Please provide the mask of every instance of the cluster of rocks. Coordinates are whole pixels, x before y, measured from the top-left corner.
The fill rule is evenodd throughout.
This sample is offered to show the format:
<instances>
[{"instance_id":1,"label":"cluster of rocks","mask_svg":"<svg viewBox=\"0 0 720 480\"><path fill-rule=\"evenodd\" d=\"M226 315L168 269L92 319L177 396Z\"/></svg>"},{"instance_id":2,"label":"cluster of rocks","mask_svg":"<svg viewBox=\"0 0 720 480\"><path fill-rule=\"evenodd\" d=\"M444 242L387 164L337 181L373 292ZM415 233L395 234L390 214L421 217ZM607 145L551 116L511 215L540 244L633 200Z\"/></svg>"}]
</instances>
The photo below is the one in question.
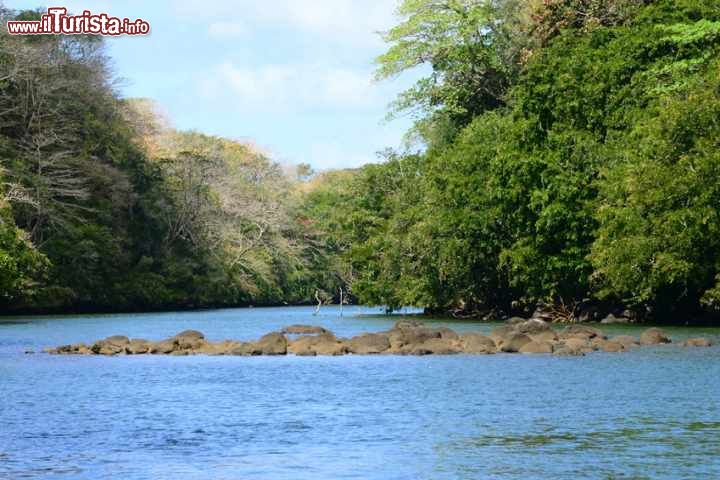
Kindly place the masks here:
<instances>
[{"instance_id":1,"label":"cluster of rocks","mask_svg":"<svg viewBox=\"0 0 720 480\"><path fill-rule=\"evenodd\" d=\"M416 321L399 321L389 331L362 334L351 338L338 338L331 332L318 326L294 325L266 335L256 341L248 342L229 340L218 342L209 342L200 331L189 330L159 342L129 338L125 336L112 336L89 345L80 343L45 350L53 354L98 355L131 355L146 354L169 355L229 355L244 356L292 354L302 356L328 355L332 356L350 354L361 355L384 354L409 355L487 354L502 353L549 354L561 356L578 356L595 351L620 352L644 345L671 344L671 339L661 329L651 328L643 332L639 339L628 335L620 335L609 338L599 329L585 325L571 325L558 332L548 323L540 319L512 318L486 335L475 332L459 333L445 327L433 328ZM683 341L682 346L709 347L712 343L703 337Z\"/></svg>"}]
</instances>

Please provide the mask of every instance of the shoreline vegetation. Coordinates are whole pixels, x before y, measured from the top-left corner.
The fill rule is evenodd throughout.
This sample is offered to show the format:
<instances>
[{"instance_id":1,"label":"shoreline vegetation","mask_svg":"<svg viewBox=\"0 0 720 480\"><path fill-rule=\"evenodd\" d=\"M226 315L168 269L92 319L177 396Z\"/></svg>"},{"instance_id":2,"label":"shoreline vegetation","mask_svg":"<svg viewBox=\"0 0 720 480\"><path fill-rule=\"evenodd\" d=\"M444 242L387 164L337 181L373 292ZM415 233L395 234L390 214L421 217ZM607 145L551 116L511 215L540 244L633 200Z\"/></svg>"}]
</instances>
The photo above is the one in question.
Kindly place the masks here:
<instances>
[{"instance_id":1,"label":"shoreline vegetation","mask_svg":"<svg viewBox=\"0 0 720 480\"><path fill-rule=\"evenodd\" d=\"M381 152L382 163L345 170L313 172L309 165L281 165L254 145L176 129L151 100L120 97L102 39L94 36L11 36L0 30L0 313L10 315L43 313L161 311L245 306L337 304L341 297L354 304L385 305L389 311L413 305L429 313L490 320L536 316L552 323L631 322L719 324L720 313L720 3L715 0L456 0L401 0L397 25L383 34L388 48L377 60L377 79L389 79L420 66L431 72L392 103L389 116L411 114L416 120L402 149ZM0 6L1 21L38 19L39 11L13 11Z\"/></svg>"},{"instance_id":2,"label":"shoreline vegetation","mask_svg":"<svg viewBox=\"0 0 720 480\"><path fill-rule=\"evenodd\" d=\"M268 333L256 341L228 340L210 343L200 331L189 330L164 340L154 342L143 339L133 339L120 335L115 335L88 345L82 343L49 348L44 352L59 355L161 355L184 356L190 355L273 356L292 354L298 356L384 355L441 355L464 354L480 355L500 353L547 354L558 356L580 356L597 351L619 353L643 346L669 345L673 341L661 328L647 328L638 338L627 335L619 335L609 338L600 329L586 325L570 325L558 331L541 319L526 319L514 317L485 335L475 332L458 333L447 327L431 328L418 321L400 320L388 331L376 333L364 333L351 338L339 338L321 326L292 325L279 332ZM680 343L684 347L709 347L713 344L707 338L692 338Z\"/></svg>"}]
</instances>

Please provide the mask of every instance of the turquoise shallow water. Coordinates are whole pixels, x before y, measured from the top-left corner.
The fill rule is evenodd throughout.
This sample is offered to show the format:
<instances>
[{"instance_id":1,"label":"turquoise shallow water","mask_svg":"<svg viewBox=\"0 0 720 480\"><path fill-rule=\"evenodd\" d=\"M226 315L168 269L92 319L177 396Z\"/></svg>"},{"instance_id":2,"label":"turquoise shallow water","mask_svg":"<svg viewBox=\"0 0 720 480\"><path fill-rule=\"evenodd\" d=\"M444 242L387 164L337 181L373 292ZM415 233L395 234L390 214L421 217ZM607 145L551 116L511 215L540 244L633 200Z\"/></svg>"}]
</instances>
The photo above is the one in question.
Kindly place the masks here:
<instances>
[{"instance_id":1,"label":"turquoise shallow water","mask_svg":"<svg viewBox=\"0 0 720 480\"><path fill-rule=\"evenodd\" d=\"M311 308L292 307L183 313L19 318L0 321L0 478L247 479L582 479L720 479L720 348L684 349L674 346L641 349L623 354L598 353L579 358L511 355L428 357L156 357L76 357L23 354L23 350L102 338L116 333L156 340L189 328L200 329L213 341L227 338L250 339L292 323L320 324L343 336L388 328L398 318L375 315L379 309L347 308L342 319L332 307L313 318ZM675 339L704 335L719 339L720 330L668 329ZM457 330L490 330L490 324L438 321ZM636 327L614 327L613 332L640 333Z\"/></svg>"}]
</instances>

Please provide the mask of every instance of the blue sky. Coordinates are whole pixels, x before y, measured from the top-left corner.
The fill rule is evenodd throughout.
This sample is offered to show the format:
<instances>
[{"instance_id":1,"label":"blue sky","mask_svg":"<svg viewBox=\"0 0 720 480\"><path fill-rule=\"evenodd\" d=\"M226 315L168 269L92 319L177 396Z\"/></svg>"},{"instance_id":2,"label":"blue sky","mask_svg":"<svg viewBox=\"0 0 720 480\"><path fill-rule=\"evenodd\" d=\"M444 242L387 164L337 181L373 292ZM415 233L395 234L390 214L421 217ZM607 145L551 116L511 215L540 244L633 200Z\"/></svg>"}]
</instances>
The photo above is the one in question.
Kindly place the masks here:
<instances>
[{"instance_id":1,"label":"blue sky","mask_svg":"<svg viewBox=\"0 0 720 480\"><path fill-rule=\"evenodd\" d=\"M66 6L72 13L85 10L133 19L142 18L150 22L152 31L148 37L121 37L107 40L117 75L124 79L121 89L123 96L153 98L175 127L254 142L281 162L294 163L307 162L317 169L352 167L376 160L375 152L388 147L398 148L411 120L406 118L384 123L388 103L413 82L413 75L379 83L372 81L373 59L386 48L376 32L387 29L395 23L396 0L255 0L101 1L58 0L51 6ZM35 1L4 0L7 7L21 9L47 6Z\"/></svg>"}]
</instances>

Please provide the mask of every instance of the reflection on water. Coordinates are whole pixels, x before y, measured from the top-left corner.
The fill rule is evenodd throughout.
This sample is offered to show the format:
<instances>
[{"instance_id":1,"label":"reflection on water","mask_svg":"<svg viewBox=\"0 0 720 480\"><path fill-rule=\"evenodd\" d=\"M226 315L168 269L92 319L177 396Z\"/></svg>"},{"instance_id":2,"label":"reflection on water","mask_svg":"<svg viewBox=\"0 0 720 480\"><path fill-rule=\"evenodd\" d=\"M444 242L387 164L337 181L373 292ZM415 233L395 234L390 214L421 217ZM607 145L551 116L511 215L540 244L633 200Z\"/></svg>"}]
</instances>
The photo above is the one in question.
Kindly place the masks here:
<instances>
[{"instance_id":1,"label":"reflection on water","mask_svg":"<svg viewBox=\"0 0 720 480\"><path fill-rule=\"evenodd\" d=\"M208 312L39 318L1 327L0 334L0 478L319 479L454 479L611 478L720 479L720 348L684 349L674 346L634 350L624 354L595 354L580 358L511 355L436 357L259 357L61 357L23 354L24 350L78 341L88 341L118 333L157 340L190 327L204 331L210 339L251 338L292 323L317 323L344 336L388 328L396 318L356 314L381 312L348 307L342 319L329 307L314 318L311 308L279 308ZM701 335L718 336L719 330L671 329L676 338ZM490 330L491 325L442 321L456 330ZM637 333L637 327L614 327L624 332Z\"/></svg>"}]
</instances>

